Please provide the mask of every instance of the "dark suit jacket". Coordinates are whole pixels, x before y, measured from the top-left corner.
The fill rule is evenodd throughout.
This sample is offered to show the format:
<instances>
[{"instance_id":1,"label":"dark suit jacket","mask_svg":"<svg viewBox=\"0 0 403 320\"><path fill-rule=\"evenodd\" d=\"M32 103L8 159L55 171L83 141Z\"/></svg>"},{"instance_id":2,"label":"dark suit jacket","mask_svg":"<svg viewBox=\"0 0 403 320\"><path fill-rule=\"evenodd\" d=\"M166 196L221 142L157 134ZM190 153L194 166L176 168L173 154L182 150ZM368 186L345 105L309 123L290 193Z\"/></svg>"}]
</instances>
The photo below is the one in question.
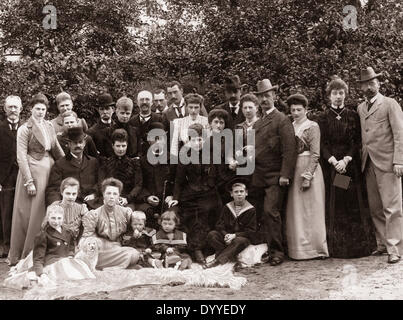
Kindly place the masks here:
<instances>
[{"instance_id":1,"label":"dark suit jacket","mask_svg":"<svg viewBox=\"0 0 403 320\"><path fill-rule=\"evenodd\" d=\"M62 233L60 233L53 228L47 225L44 230L39 233L36 237L34 241L33 258L33 267L35 272L38 277L43 273L43 267L47 265L51 264L57 261L62 258L70 256L74 256L74 239L73 235L71 231L62 227Z\"/></svg>"},{"instance_id":2,"label":"dark suit jacket","mask_svg":"<svg viewBox=\"0 0 403 320\"><path fill-rule=\"evenodd\" d=\"M11 131L9 126L9 122L5 118L0 124L0 184L4 187L14 187L18 170L18 166L16 160L16 131L15 134ZM18 127L21 126L19 122ZM11 174L14 177L10 177Z\"/></svg>"},{"instance_id":3,"label":"dark suit jacket","mask_svg":"<svg viewBox=\"0 0 403 320\"><path fill-rule=\"evenodd\" d=\"M116 121L111 127L101 130L102 140L103 138L100 148L98 150L101 156L107 157L111 157L115 154L112 147L112 136L113 132L117 129L123 129L127 132L128 136L128 145L126 154L130 157L136 157L139 150L139 142L138 131L134 126L129 123L123 123Z\"/></svg>"},{"instance_id":4,"label":"dark suit jacket","mask_svg":"<svg viewBox=\"0 0 403 320\"><path fill-rule=\"evenodd\" d=\"M255 123L253 127L255 130L255 170L252 176L252 186L261 187L265 187L278 184L279 177L281 176L293 179L295 165L297 156L296 143L295 135L293 126L288 117L276 109L268 115L266 115Z\"/></svg>"},{"instance_id":5,"label":"dark suit jacket","mask_svg":"<svg viewBox=\"0 0 403 320\"><path fill-rule=\"evenodd\" d=\"M87 134L91 136L93 140L98 151L99 151L103 148L102 144L105 138L105 134L108 133L103 129L109 128L114 124L113 120L110 126L105 124L100 120L98 120L96 124L95 124L90 128L88 129Z\"/></svg>"},{"instance_id":6,"label":"dark suit jacket","mask_svg":"<svg viewBox=\"0 0 403 320\"><path fill-rule=\"evenodd\" d=\"M229 116L229 123L225 126L232 129L234 129L236 125L245 121L245 117L242 112L241 108L240 107L237 115L235 119L232 116L231 110L229 104L229 102L227 102L214 107L214 109L222 109L228 112Z\"/></svg>"},{"instance_id":7,"label":"dark suit jacket","mask_svg":"<svg viewBox=\"0 0 403 320\"><path fill-rule=\"evenodd\" d=\"M80 190L78 198L77 197L78 202L83 202L83 200L86 196L94 193L98 194L99 190L98 179L99 165L97 159L84 154L81 165L72 160L71 154L69 153L64 157L56 161L51 170L48 183L46 190L46 204L48 205L58 200L61 200L60 187L62 180L68 177L76 178L80 184Z\"/></svg>"}]
</instances>

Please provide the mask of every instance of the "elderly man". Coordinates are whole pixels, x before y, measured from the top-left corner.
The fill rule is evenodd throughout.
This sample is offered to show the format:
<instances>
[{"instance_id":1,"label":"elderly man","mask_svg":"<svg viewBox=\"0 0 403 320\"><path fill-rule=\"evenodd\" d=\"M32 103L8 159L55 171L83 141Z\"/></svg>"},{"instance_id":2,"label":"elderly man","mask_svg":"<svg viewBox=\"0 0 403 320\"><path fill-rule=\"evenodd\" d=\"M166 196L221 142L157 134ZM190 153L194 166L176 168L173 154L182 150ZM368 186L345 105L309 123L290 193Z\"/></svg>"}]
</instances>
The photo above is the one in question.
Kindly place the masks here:
<instances>
[{"instance_id":1,"label":"elderly man","mask_svg":"<svg viewBox=\"0 0 403 320\"><path fill-rule=\"evenodd\" d=\"M365 172L370 210L375 227L378 249L372 254L377 255L388 253L388 263L395 263L399 261L403 251L403 228L401 176L403 175L403 114L400 106L394 99L384 96L379 92L380 84L378 78L382 74L376 74L373 68L369 67L361 71L360 85L366 100L358 106L358 112L360 117L362 138L362 171Z\"/></svg>"},{"instance_id":2,"label":"elderly man","mask_svg":"<svg viewBox=\"0 0 403 320\"><path fill-rule=\"evenodd\" d=\"M227 127L233 129L236 125L241 123L246 120L240 107L241 87L241 83L239 77L235 75L225 78L224 85L224 91L227 102L226 102L215 107L214 109L223 109L228 112L230 118Z\"/></svg>"},{"instance_id":3,"label":"elderly man","mask_svg":"<svg viewBox=\"0 0 403 320\"><path fill-rule=\"evenodd\" d=\"M59 114L55 119L51 120L51 122L54 128L56 133L62 132L63 130L63 119L62 114L67 111L72 111L73 107L73 102L71 96L66 92L60 92L56 97L56 103ZM83 128L84 132L87 131L88 127L87 123L86 123L85 119L79 119L79 123Z\"/></svg>"},{"instance_id":4,"label":"elderly man","mask_svg":"<svg viewBox=\"0 0 403 320\"><path fill-rule=\"evenodd\" d=\"M0 122L0 208L0 258L5 258L8 254L10 243L11 227L15 189L16 182L18 171L18 165L16 161L16 134L20 124L20 114L22 110L22 103L20 97L16 96L8 96L5 101L4 108L6 119Z\"/></svg>"},{"instance_id":5,"label":"elderly man","mask_svg":"<svg viewBox=\"0 0 403 320\"><path fill-rule=\"evenodd\" d=\"M282 243L282 221L280 213L283 203L285 193L294 173L297 155L295 135L293 125L287 116L277 110L274 105L276 97L275 91L279 86L272 86L269 78L258 82L256 95L263 112L263 117L256 122L253 127L255 130L255 171L252 176L251 180L250 199L256 207L259 203L263 203L263 212L260 218L264 238L268 245L269 249L268 262L273 266L281 264L284 258L284 251Z\"/></svg>"},{"instance_id":6,"label":"elderly man","mask_svg":"<svg viewBox=\"0 0 403 320\"><path fill-rule=\"evenodd\" d=\"M183 88L181 84L177 81L173 81L167 84L167 91L168 103L169 107L165 114L168 121L171 122L175 119L184 117L188 115L188 111L185 106L185 102L183 96ZM207 117L208 114L204 106L203 106L200 113L203 116Z\"/></svg>"},{"instance_id":7,"label":"elderly man","mask_svg":"<svg viewBox=\"0 0 403 320\"><path fill-rule=\"evenodd\" d=\"M130 120L130 124L137 129L138 136L139 140L139 155L146 155L149 146L149 142L147 140L147 136L150 129L151 123L157 122L164 123L164 118L162 115L152 112L151 108L153 99L152 92L145 90L138 92L137 103L140 109L140 113L136 115Z\"/></svg>"},{"instance_id":8,"label":"elderly man","mask_svg":"<svg viewBox=\"0 0 403 320\"><path fill-rule=\"evenodd\" d=\"M80 191L77 200L79 202L86 202L90 208L96 208L100 205L97 201L97 196L99 192L98 179L98 175L99 167L97 159L89 156L84 153L86 135L83 131L82 127L73 127L68 129L67 134L69 148L69 152L62 158L56 161L53 166L50 173L48 185L46 191L46 204L48 205L58 200L61 200L60 187L62 180L68 177L74 177L80 182Z\"/></svg>"}]
</instances>

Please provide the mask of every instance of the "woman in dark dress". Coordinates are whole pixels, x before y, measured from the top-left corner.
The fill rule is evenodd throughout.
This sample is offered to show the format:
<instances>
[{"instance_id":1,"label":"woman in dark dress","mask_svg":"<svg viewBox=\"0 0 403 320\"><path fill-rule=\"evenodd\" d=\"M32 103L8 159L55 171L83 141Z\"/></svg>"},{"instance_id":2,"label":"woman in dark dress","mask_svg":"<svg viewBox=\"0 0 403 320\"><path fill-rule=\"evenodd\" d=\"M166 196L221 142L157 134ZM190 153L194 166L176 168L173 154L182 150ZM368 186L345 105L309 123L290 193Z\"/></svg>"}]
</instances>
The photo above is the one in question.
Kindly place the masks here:
<instances>
[{"instance_id":1,"label":"woman in dark dress","mask_svg":"<svg viewBox=\"0 0 403 320\"><path fill-rule=\"evenodd\" d=\"M360 151L361 135L359 118L356 112L345 107L344 102L348 89L347 84L339 78L335 78L327 86L326 93L330 100L331 106L319 114L317 119L321 130L321 161L324 172L326 191L326 216L327 236L330 256L337 258L356 258L370 255L376 244L371 221L363 182L364 182L360 169ZM334 180L337 174L350 177L351 180L347 189L334 186Z\"/></svg>"}]
</instances>

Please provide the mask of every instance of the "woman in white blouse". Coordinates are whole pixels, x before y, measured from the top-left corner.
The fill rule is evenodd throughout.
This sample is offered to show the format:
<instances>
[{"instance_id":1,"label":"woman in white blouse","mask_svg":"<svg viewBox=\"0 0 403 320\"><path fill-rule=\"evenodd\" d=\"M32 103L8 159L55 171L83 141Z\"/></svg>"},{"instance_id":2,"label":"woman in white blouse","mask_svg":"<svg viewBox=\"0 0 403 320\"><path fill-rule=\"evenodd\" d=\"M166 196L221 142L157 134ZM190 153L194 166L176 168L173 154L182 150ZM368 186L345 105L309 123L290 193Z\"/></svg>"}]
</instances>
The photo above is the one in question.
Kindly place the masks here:
<instances>
[{"instance_id":1,"label":"woman in white blouse","mask_svg":"<svg viewBox=\"0 0 403 320\"><path fill-rule=\"evenodd\" d=\"M171 153L177 157L181 147L186 144L189 140L188 134L188 130L189 126L195 123L199 123L206 129L208 125L208 118L200 115L200 111L203 105L204 98L201 95L192 93L185 96L184 99L188 114L186 117L173 120L173 132L171 144Z\"/></svg>"},{"instance_id":2,"label":"woman in white blouse","mask_svg":"<svg viewBox=\"0 0 403 320\"><path fill-rule=\"evenodd\" d=\"M47 184L50 171L54 161L64 156L64 153L57 139L55 131L52 125L49 121L44 120L48 107L48 100L44 94L36 94L31 101L31 116L28 121L21 126L17 132L17 160L19 168L16 185L12 224L10 249L8 258L10 265L15 265L20 259L25 258L33 248L35 235L40 231L41 224L45 215L45 191Z\"/></svg>"}]
</instances>

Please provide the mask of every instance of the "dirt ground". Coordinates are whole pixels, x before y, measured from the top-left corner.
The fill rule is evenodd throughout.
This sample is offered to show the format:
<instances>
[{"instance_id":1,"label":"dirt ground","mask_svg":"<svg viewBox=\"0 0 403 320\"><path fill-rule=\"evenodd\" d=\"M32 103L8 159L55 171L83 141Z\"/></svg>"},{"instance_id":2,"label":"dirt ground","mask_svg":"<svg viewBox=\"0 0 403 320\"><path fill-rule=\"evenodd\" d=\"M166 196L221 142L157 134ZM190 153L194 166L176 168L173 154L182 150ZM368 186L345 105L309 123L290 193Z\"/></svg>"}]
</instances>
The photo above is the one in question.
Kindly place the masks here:
<instances>
[{"instance_id":1,"label":"dirt ground","mask_svg":"<svg viewBox=\"0 0 403 320\"><path fill-rule=\"evenodd\" d=\"M180 285L176 286L164 285L157 285L139 286L115 291L87 294L70 298L82 300L146 300L153 299L164 300L181 299L198 300L202 299L211 300L230 300L234 299L247 300L251 299L255 300L314 299L403 299L403 262L394 265L386 264L386 256L345 260L341 259L314 260L308 261L285 261L281 266L273 267L266 264L237 271L235 275L247 278L247 283L240 291L227 288L205 288ZM19 290L10 289L0 286L0 300L22 299L24 292ZM0 259L0 284L5 278L9 268L5 263L4 259Z\"/></svg>"}]
</instances>

